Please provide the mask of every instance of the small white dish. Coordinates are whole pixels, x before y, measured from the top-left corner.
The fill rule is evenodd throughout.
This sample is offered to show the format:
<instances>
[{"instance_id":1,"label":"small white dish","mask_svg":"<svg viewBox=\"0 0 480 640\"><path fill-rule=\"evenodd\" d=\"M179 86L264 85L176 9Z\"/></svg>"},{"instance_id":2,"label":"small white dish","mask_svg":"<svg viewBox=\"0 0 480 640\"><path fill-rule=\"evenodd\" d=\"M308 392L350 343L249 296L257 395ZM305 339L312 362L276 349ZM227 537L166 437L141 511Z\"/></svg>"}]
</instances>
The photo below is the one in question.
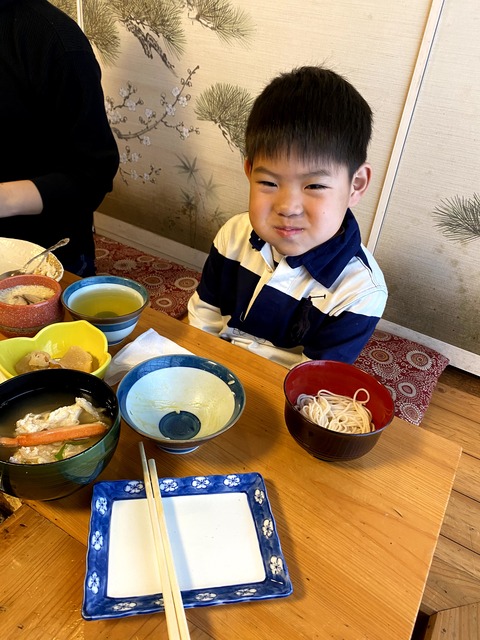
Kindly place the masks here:
<instances>
[{"instance_id":1,"label":"small white dish","mask_svg":"<svg viewBox=\"0 0 480 640\"><path fill-rule=\"evenodd\" d=\"M188 608L288 596L293 590L270 507L263 478L256 473L160 479L165 515L184 606ZM154 558L155 551L143 481L97 482L93 493L82 616L88 620L128 616L164 611L160 577Z\"/></svg>"},{"instance_id":2,"label":"small white dish","mask_svg":"<svg viewBox=\"0 0 480 640\"><path fill-rule=\"evenodd\" d=\"M21 268L26 262L40 253L46 248L25 240L1 237L0 240L0 273L15 269ZM64 272L63 266L56 256L51 252L40 265L41 257L39 260L39 269L32 271L38 275L46 275L58 281L62 279Z\"/></svg>"}]
</instances>

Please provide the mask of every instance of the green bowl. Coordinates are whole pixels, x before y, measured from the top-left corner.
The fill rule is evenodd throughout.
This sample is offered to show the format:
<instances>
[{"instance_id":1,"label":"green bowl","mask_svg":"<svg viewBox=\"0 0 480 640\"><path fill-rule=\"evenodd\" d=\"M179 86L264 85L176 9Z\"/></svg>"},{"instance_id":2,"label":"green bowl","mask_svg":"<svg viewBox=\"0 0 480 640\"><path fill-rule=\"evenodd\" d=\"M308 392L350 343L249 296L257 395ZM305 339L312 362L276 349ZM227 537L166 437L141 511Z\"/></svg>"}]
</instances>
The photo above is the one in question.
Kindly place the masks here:
<instances>
[{"instance_id":1,"label":"green bowl","mask_svg":"<svg viewBox=\"0 0 480 640\"><path fill-rule=\"evenodd\" d=\"M9 461L10 449L0 446L0 491L21 499L36 500L52 500L66 496L94 481L111 460L117 446L120 432L120 416L117 398L112 389L101 379L91 374L73 370L50 369L19 375L0 384L0 405L2 409L2 415L8 414L13 422L8 424L0 423L0 436L12 436L15 421L25 415L25 401L32 397L41 404L41 411L46 409L45 404L50 404L49 410L59 407L53 399L57 393L67 394L73 405L76 397L87 397L95 406L105 408L112 422L112 426L99 441L88 449L70 458L53 462L38 464L22 464Z\"/></svg>"}]
</instances>

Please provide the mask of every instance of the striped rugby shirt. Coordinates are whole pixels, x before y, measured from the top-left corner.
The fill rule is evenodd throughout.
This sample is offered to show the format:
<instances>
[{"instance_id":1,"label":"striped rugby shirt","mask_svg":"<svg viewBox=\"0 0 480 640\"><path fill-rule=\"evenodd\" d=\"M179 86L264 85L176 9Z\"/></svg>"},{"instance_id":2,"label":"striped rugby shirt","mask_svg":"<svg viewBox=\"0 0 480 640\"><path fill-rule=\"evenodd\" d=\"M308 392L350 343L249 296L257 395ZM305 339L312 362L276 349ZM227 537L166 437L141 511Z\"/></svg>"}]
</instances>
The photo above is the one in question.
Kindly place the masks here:
<instances>
[{"instance_id":1,"label":"striped rugby shirt","mask_svg":"<svg viewBox=\"0 0 480 640\"><path fill-rule=\"evenodd\" d=\"M308 359L329 359L353 363L371 335L384 310L387 298L387 289L383 275L373 256L361 243L359 226L351 211L347 210L343 223L343 232L317 247L301 255L284 257L276 254L275 250L256 235L250 223L248 213L238 214L227 221L217 234L204 267L199 287L190 300L188 306L190 324L288 367Z\"/></svg>"}]
</instances>

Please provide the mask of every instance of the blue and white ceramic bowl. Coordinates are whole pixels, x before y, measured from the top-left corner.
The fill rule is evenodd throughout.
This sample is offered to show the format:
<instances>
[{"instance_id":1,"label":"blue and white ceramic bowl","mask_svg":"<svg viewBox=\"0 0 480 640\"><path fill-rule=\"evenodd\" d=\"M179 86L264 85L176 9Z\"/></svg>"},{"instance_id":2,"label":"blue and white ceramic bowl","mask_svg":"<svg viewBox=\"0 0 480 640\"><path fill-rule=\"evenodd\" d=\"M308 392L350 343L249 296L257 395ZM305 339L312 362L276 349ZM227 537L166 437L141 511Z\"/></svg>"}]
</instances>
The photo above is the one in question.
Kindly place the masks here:
<instances>
[{"instance_id":1,"label":"blue and white ceramic bowl","mask_svg":"<svg viewBox=\"0 0 480 640\"><path fill-rule=\"evenodd\" d=\"M128 278L106 275L99 275L85 278L77 281L68 286L62 294L62 304L74 319L87 321L102 331L106 335L109 346L121 343L134 329L143 310L149 304L149 295L146 289L140 283Z\"/></svg>"},{"instance_id":2,"label":"blue and white ceramic bowl","mask_svg":"<svg viewBox=\"0 0 480 640\"><path fill-rule=\"evenodd\" d=\"M240 380L226 367L216 362L194 355L168 355L153 358L139 364L129 371L119 384L117 393L121 415L128 425L141 435L153 441L162 449L171 453L185 453L193 451L201 444L225 432L235 424L242 414L245 404L245 392Z\"/></svg>"}]
</instances>

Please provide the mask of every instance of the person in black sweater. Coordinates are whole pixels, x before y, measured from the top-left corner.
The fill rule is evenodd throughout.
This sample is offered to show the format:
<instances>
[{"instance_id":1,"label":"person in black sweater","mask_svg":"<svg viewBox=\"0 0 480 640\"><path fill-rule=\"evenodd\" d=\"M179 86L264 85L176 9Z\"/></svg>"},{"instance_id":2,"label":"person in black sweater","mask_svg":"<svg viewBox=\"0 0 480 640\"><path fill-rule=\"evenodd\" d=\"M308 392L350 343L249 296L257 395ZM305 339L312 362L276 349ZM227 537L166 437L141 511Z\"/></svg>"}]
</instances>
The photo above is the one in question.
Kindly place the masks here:
<instances>
[{"instance_id":1,"label":"person in black sweater","mask_svg":"<svg viewBox=\"0 0 480 640\"><path fill-rule=\"evenodd\" d=\"M2 146L0 160L0 236L27 240L47 247L64 237L70 237L70 244L55 252L65 269L82 276L95 274L95 251L93 233L93 213L112 186L119 163L118 149L106 116L100 69L89 41L74 20L45 0L0 0L0 119Z\"/></svg>"}]
</instances>

